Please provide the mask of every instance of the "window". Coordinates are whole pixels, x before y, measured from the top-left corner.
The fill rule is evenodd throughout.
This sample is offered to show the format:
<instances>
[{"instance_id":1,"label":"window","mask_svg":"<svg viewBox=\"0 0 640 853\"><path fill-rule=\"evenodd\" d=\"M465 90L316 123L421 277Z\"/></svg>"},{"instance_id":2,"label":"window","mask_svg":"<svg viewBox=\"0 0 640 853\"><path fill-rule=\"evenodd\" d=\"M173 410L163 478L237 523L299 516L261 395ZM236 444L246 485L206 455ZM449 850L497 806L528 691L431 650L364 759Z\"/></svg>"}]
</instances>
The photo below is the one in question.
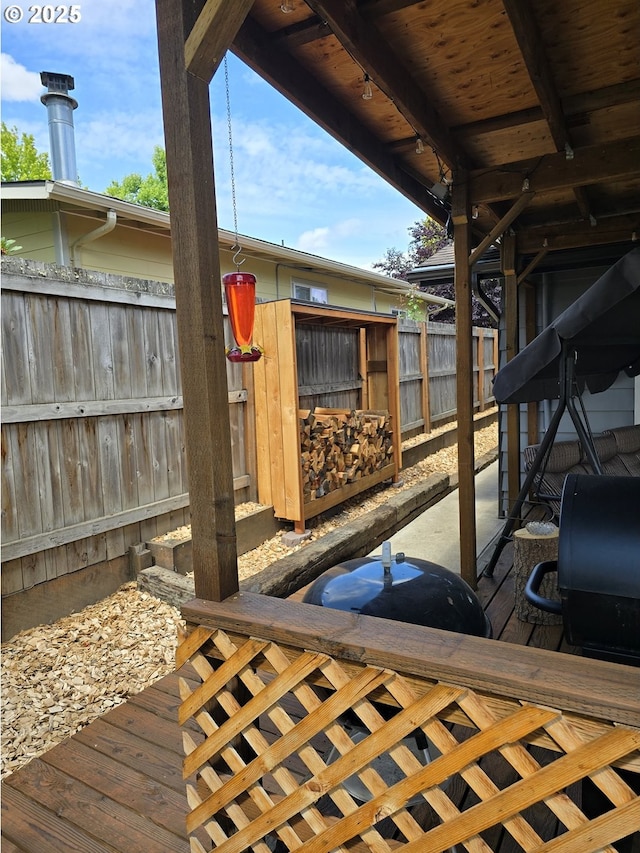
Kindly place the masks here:
<instances>
[{"instance_id":1,"label":"window","mask_svg":"<svg viewBox=\"0 0 640 853\"><path fill-rule=\"evenodd\" d=\"M293 298L301 301L313 303L328 304L328 292L327 288L314 286L309 283L296 282L292 282L293 292Z\"/></svg>"}]
</instances>

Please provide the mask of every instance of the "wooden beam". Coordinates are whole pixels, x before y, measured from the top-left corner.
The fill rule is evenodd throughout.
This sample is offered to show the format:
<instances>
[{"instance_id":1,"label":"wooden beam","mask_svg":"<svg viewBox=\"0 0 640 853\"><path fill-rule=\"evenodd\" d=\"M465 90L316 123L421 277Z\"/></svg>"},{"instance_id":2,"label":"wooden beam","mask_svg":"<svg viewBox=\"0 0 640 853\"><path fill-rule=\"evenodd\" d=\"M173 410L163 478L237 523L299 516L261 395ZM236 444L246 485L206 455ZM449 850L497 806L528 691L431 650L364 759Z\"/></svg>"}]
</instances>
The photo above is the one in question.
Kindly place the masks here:
<instances>
[{"instance_id":1,"label":"wooden beam","mask_svg":"<svg viewBox=\"0 0 640 853\"><path fill-rule=\"evenodd\" d=\"M573 145L564 114L560 98L532 7L528 0L504 0L503 4L508 15L530 78L555 144L558 150L572 151ZM573 192L582 218L589 218L590 206L586 191L583 187L574 187Z\"/></svg>"},{"instance_id":2,"label":"wooden beam","mask_svg":"<svg viewBox=\"0 0 640 853\"><path fill-rule=\"evenodd\" d=\"M331 31L326 22L322 21L317 15L311 15L310 17L289 26L285 26L273 34L273 38L280 48L288 51L327 37L332 35Z\"/></svg>"},{"instance_id":3,"label":"wooden beam","mask_svg":"<svg viewBox=\"0 0 640 853\"><path fill-rule=\"evenodd\" d=\"M180 0L156 0L160 68L170 204L172 217L172 238L176 301L176 313L183 388L185 433L191 498L193 557L196 596L215 601L223 600L238 589L238 583L231 444L228 407L217 215L216 211L208 83L188 73L184 67L185 38L192 29L197 11L191 4Z\"/></svg>"},{"instance_id":4,"label":"wooden beam","mask_svg":"<svg viewBox=\"0 0 640 853\"><path fill-rule=\"evenodd\" d=\"M527 277L534 270L547 254L549 250L544 246L535 256L521 273L517 277L517 284L520 285Z\"/></svg>"},{"instance_id":5,"label":"wooden beam","mask_svg":"<svg viewBox=\"0 0 640 853\"><path fill-rule=\"evenodd\" d=\"M404 169L401 162L350 113L340 101L332 97L318 85L318 81L288 54L275 51L272 37L251 18L247 18L234 40L233 52L317 124L357 156L372 169L427 214L443 225L446 220L447 211L428 190L423 182L419 181Z\"/></svg>"},{"instance_id":6,"label":"wooden beam","mask_svg":"<svg viewBox=\"0 0 640 853\"><path fill-rule=\"evenodd\" d=\"M477 566L474 465L473 392L473 345L471 272L469 264L471 229L471 214L464 171L461 167L456 173L453 185L452 212L454 224L454 272L456 311L456 378L457 400L459 504L460 563L462 578L475 589L477 584Z\"/></svg>"},{"instance_id":7,"label":"wooden beam","mask_svg":"<svg viewBox=\"0 0 640 853\"><path fill-rule=\"evenodd\" d=\"M551 250L576 248L588 245L603 245L618 242L632 241L634 233L640 237L640 213L606 217L597 220L595 225L583 221L558 223L551 225L528 227L518 232L518 252L528 254L545 247Z\"/></svg>"},{"instance_id":8,"label":"wooden beam","mask_svg":"<svg viewBox=\"0 0 640 853\"><path fill-rule=\"evenodd\" d=\"M346 3L342 0L305 0L319 17L328 22L330 28L338 40L376 84L393 102L397 109L425 142L429 143L438 153L441 159L451 168L462 153L458 148L444 122L413 78L410 67L405 64L402 56L394 51L375 25L360 14L355 2Z\"/></svg>"},{"instance_id":9,"label":"wooden beam","mask_svg":"<svg viewBox=\"0 0 640 853\"><path fill-rule=\"evenodd\" d=\"M524 192L517 200L507 212L492 229L489 234L485 236L478 246L473 250L469 256L468 263L471 268L481 258L484 253L506 230L517 218L520 214L528 205L536 193Z\"/></svg>"},{"instance_id":10,"label":"wooden beam","mask_svg":"<svg viewBox=\"0 0 640 853\"><path fill-rule=\"evenodd\" d=\"M640 177L640 137L632 137L619 141L574 149L573 159L567 159L565 152L551 154L538 158L507 163L470 173L470 204L492 203L518 197L523 192L523 181L528 180L530 190L540 193Z\"/></svg>"},{"instance_id":11,"label":"wooden beam","mask_svg":"<svg viewBox=\"0 0 640 853\"><path fill-rule=\"evenodd\" d=\"M555 144L558 150L563 150L570 141L565 122L562 106L539 30L538 23L529 0L503 0L503 5L508 16L527 70Z\"/></svg>"},{"instance_id":12,"label":"wooden beam","mask_svg":"<svg viewBox=\"0 0 640 853\"><path fill-rule=\"evenodd\" d=\"M571 127L588 122L588 114L603 109L609 109L614 106L632 102L640 99L640 79L637 79L568 97L562 99L562 109L567 121L567 125ZM502 115L480 120L451 128L452 135L456 140L461 141L515 127L545 120L541 107L533 107Z\"/></svg>"},{"instance_id":13,"label":"wooden beam","mask_svg":"<svg viewBox=\"0 0 640 853\"><path fill-rule=\"evenodd\" d=\"M184 50L186 70L209 84L216 70L222 61L225 53L250 10L254 0L207 0L186 40Z\"/></svg>"}]
</instances>

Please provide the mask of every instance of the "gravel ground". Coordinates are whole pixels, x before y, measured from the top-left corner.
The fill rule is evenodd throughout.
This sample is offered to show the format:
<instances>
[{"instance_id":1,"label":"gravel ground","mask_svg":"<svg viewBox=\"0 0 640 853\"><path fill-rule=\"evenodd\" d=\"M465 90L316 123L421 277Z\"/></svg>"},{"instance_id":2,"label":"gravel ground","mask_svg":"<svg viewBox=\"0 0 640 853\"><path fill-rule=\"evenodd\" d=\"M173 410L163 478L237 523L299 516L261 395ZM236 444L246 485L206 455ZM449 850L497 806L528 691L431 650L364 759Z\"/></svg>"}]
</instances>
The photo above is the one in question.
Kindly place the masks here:
<instances>
[{"instance_id":1,"label":"gravel ground","mask_svg":"<svg viewBox=\"0 0 640 853\"><path fill-rule=\"evenodd\" d=\"M2 646L2 778L67 738L96 718L173 670L177 627L182 622L179 610L137 589L136 583L129 583L107 598L51 625L40 626L20 633ZM313 541L384 502L388 496L385 487L380 486L346 503L341 511L328 520L321 517L310 521ZM457 446L440 450L410 469L402 470L402 490L434 473L455 473L457 465ZM248 577L294 550L283 545L279 535L238 559L240 578ZM497 447L497 425L476 432L475 449L477 458ZM239 516L256 506L247 504L237 509Z\"/></svg>"}]
</instances>

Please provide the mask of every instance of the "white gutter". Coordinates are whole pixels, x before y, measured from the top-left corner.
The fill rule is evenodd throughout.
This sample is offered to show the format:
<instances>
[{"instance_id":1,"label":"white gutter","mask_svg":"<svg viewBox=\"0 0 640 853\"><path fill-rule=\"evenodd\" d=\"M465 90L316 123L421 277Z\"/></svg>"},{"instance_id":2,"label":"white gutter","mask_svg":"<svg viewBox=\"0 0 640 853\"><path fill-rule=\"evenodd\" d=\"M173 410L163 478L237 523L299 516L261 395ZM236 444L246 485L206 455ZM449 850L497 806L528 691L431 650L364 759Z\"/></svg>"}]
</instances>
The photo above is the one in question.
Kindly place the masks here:
<instances>
[{"instance_id":1,"label":"white gutter","mask_svg":"<svg viewBox=\"0 0 640 853\"><path fill-rule=\"evenodd\" d=\"M82 236L72 243L70 247L71 265L75 267L81 265L76 262L76 251L87 244L98 239L114 230L117 223L117 217L116 213L113 209L109 209L106 214L107 218L105 223L92 231Z\"/></svg>"}]
</instances>

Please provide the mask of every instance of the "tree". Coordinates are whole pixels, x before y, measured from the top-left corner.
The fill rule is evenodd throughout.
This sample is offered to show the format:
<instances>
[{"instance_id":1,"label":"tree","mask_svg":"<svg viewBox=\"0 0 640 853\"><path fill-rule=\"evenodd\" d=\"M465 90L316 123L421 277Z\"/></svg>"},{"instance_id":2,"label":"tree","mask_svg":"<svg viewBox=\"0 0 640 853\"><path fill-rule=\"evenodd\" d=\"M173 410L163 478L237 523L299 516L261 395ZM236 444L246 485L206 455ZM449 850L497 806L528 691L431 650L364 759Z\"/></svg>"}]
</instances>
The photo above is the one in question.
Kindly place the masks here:
<instances>
[{"instance_id":1,"label":"tree","mask_svg":"<svg viewBox=\"0 0 640 853\"><path fill-rule=\"evenodd\" d=\"M452 242L447 236L446 229L427 216L423 221L416 221L412 227L408 229L411 239L407 252L403 253L396 248L388 249L383 260L373 263L373 268L381 270L386 275L407 281L407 275L410 270L421 265L438 250Z\"/></svg>"},{"instance_id":2,"label":"tree","mask_svg":"<svg viewBox=\"0 0 640 853\"><path fill-rule=\"evenodd\" d=\"M44 152L39 152L36 148L33 135L25 133L20 134L17 127L10 128L2 121L1 128L1 181L8 181L46 180L52 178L48 154Z\"/></svg>"},{"instance_id":3,"label":"tree","mask_svg":"<svg viewBox=\"0 0 640 853\"><path fill-rule=\"evenodd\" d=\"M378 269L388 276L407 281L409 271L424 264L426 260L438 251L453 242L447 235L446 229L427 216L424 220L415 222L409 230L411 241L405 254L394 248L387 250L384 258L372 265L374 269ZM428 285L420 288L416 283L403 302L409 316L413 319L424 319L426 302L415 292L419 289L447 299L455 300L455 289L452 276L451 283ZM474 295L472 299L472 316L474 325L488 327L492 325L489 315ZM501 295L501 284L498 278L484 282L484 293L498 309L500 305ZM455 323L455 308L447 308L437 313L437 321Z\"/></svg>"},{"instance_id":4,"label":"tree","mask_svg":"<svg viewBox=\"0 0 640 853\"><path fill-rule=\"evenodd\" d=\"M427 216L423 221L417 221L408 229L411 239L407 252L403 253L396 248L388 249L383 260L373 263L373 268L381 270L385 275L407 281L409 271L420 266L437 251L452 242L447 236L446 229ZM425 320L428 303L418 294L419 287L416 283L403 300L404 307L410 319ZM436 285L428 288L430 293L450 299L455 298L453 285ZM448 308L438 312L438 322L455 322L455 311Z\"/></svg>"},{"instance_id":5,"label":"tree","mask_svg":"<svg viewBox=\"0 0 640 853\"><path fill-rule=\"evenodd\" d=\"M136 204L164 211L169 211L166 159L165 151L159 146L155 146L152 161L155 172L147 174L144 178L139 173L132 173L124 177L122 182L113 181L105 190L105 194Z\"/></svg>"}]
</instances>

